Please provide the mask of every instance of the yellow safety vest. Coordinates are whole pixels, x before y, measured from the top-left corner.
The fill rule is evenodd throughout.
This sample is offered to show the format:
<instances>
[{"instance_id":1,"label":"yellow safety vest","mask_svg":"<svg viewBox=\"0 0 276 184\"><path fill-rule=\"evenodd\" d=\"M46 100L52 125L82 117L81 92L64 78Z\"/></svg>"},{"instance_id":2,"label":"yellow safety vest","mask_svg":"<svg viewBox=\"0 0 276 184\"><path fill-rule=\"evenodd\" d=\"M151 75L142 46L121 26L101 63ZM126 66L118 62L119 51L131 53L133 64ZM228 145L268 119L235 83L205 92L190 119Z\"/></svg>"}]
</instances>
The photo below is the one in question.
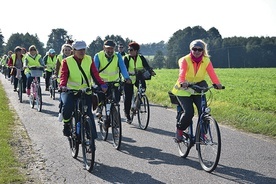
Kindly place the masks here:
<instances>
[{"instance_id":1,"label":"yellow safety vest","mask_svg":"<svg viewBox=\"0 0 276 184\"><path fill-rule=\"evenodd\" d=\"M136 80L135 70L138 71L140 71L144 69L140 55L137 55L136 63L133 58L128 54L129 55L124 56L127 57L128 61L129 61L128 72L130 76L131 81L132 79L132 84L134 84Z\"/></svg>"},{"instance_id":2,"label":"yellow safety vest","mask_svg":"<svg viewBox=\"0 0 276 184\"><path fill-rule=\"evenodd\" d=\"M118 62L119 62L117 54L114 54L111 62L108 67L101 72L100 73L100 77L101 77L103 81L107 82L111 82L118 81L119 77L119 69ZM100 65L98 70L100 71L100 70L106 66L109 62L105 56L105 55L104 51L100 51L98 54L99 60L100 61L99 63Z\"/></svg>"},{"instance_id":3,"label":"yellow safety vest","mask_svg":"<svg viewBox=\"0 0 276 184\"><path fill-rule=\"evenodd\" d=\"M52 59L50 56L47 56L47 65L46 63L47 68L45 70L49 72L52 72L55 66L57 58L56 54Z\"/></svg>"},{"instance_id":4,"label":"yellow safety vest","mask_svg":"<svg viewBox=\"0 0 276 184\"><path fill-rule=\"evenodd\" d=\"M87 88L88 86L86 82L85 78L82 73L79 69L77 62L73 57L74 56L70 56L66 58L66 62L68 66L69 74L68 78L67 87L70 89L80 90L81 89ZM81 66L83 70L87 77L90 88L91 86L92 82L92 77L90 71L91 66L92 62L92 58L90 56L86 55L85 55L81 63Z\"/></svg>"},{"instance_id":5,"label":"yellow safety vest","mask_svg":"<svg viewBox=\"0 0 276 184\"><path fill-rule=\"evenodd\" d=\"M193 83L199 82L203 80L204 80L205 77L207 72L206 69L210 62L210 61L209 57L203 57L202 61L198 63L199 68L198 69L196 73L195 72L194 66L190 54L187 55L179 59L178 63L180 65L182 61L187 63L186 80L187 81ZM178 96L190 96L193 94L195 94L194 90L192 90L189 88L186 90L181 89L179 81L177 80L171 92L175 95ZM185 61L182 60L185 59Z\"/></svg>"},{"instance_id":6,"label":"yellow safety vest","mask_svg":"<svg viewBox=\"0 0 276 184\"><path fill-rule=\"evenodd\" d=\"M36 55L35 58L31 57L28 53L26 56L26 60L28 60L28 67L40 67L41 65L39 61L39 60L41 57L41 55L39 54ZM24 72L25 74L30 73L30 69L28 68L26 68Z\"/></svg>"}]
</instances>

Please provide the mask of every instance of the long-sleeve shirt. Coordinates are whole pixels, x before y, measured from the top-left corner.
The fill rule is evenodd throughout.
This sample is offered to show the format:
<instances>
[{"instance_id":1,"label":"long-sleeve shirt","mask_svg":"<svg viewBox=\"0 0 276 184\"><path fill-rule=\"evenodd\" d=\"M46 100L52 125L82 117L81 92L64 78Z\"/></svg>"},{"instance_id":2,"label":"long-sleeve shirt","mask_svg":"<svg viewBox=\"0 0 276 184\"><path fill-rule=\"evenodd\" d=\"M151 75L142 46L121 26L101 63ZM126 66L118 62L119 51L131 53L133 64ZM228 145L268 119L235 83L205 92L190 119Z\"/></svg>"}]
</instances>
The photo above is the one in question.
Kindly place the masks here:
<instances>
[{"instance_id":1,"label":"long-sleeve shirt","mask_svg":"<svg viewBox=\"0 0 276 184\"><path fill-rule=\"evenodd\" d=\"M206 70L213 84L220 84L220 82L215 72L213 67L212 62L209 62L208 66L207 66ZM185 82L186 78L187 68L188 65L186 61L183 58L183 62L179 65L181 65L180 69L180 73L179 76L178 81L181 83ZM193 67L195 71L194 73L198 73L197 72L200 66L201 62L199 63L193 62Z\"/></svg>"},{"instance_id":2,"label":"long-sleeve shirt","mask_svg":"<svg viewBox=\"0 0 276 184\"><path fill-rule=\"evenodd\" d=\"M60 86L67 86L68 79L69 75L70 75L68 66L66 60L66 59L61 62L63 62L62 64L60 80ZM97 85L100 85L105 84L103 80L100 78L97 68L96 69L95 65L93 61L90 68L91 75L94 81ZM81 65L82 59L80 59L75 56L72 57Z\"/></svg>"}]
</instances>

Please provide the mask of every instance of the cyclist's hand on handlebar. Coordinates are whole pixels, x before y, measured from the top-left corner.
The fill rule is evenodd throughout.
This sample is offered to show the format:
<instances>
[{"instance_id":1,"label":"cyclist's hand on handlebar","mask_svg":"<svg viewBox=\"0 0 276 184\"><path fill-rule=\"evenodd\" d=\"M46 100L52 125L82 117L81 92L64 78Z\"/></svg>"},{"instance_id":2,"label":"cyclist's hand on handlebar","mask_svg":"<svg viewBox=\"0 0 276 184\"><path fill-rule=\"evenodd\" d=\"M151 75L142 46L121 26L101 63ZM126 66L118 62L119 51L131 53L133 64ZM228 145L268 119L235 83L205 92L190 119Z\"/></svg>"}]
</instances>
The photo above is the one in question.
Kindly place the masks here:
<instances>
[{"instance_id":1,"label":"cyclist's hand on handlebar","mask_svg":"<svg viewBox=\"0 0 276 184\"><path fill-rule=\"evenodd\" d=\"M60 92L66 92L67 91L67 87L65 86L60 86L59 89Z\"/></svg>"},{"instance_id":2,"label":"cyclist's hand on handlebar","mask_svg":"<svg viewBox=\"0 0 276 184\"><path fill-rule=\"evenodd\" d=\"M225 89L223 88L225 87L220 84L214 84L215 89Z\"/></svg>"},{"instance_id":3,"label":"cyclist's hand on handlebar","mask_svg":"<svg viewBox=\"0 0 276 184\"><path fill-rule=\"evenodd\" d=\"M180 83L180 86L183 88L188 88L189 84L186 80L185 82Z\"/></svg>"},{"instance_id":4,"label":"cyclist's hand on handlebar","mask_svg":"<svg viewBox=\"0 0 276 184\"><path fill-rule=\"evenodd\" d=\"M132 83L131 79L127 78L129 79L125 79L125 81L127 84L131 84Z\"/></svg>"},{"instance_id":5,"label":"cyclist's hand on handlebar","mask_svg":"<svg viewBox=\"0 0 276 184\"><path fill-rule=\"evenodd\" d=\"M103 84L102 83L101 88L104 93L107 92L108 88L109 87L105 84Z\"/></svg>"}]
</instances>

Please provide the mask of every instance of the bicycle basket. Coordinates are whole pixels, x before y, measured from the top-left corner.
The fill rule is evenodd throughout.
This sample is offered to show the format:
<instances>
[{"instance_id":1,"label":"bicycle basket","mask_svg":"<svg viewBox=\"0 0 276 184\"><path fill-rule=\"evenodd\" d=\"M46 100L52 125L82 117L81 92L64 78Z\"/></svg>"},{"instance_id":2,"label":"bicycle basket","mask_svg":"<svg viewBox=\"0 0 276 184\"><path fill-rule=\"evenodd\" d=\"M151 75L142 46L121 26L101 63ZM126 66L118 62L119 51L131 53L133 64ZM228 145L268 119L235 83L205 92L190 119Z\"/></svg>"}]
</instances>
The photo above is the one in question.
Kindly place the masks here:
<instances>
[{"instance_id":1,"label":"bicycle basket","mask_svg":"<svg viewBox=\"0 0 276 184\"><path fill-rule=\"evenodd\" d=\"M169 90L168 94L170 98L171 103L174 104L178 104L178 101L175 95L170 91Z\"/></svg>"},{"instance_id":2,"label":"bicycle basket","mask_svg":"<svg viewBox=\"0 0 276 184\"><path fill-rule=\"evenodd\" d=\"M31 76L34 77L42 77L43 75L43 70L33 69L29 71L31 71Z\"/></svg>"},{"instance_id":3,"label":"bicycle basket","mask_svg":"<svg viewBox=\"0 0 276 184\"><path fill-rule=\"evenodd\" d=\"M142 75L145 81L146 80L150 80L151 78L151 73L147 70L145 70L142 74Z\"/></svg>"}]
</instances>

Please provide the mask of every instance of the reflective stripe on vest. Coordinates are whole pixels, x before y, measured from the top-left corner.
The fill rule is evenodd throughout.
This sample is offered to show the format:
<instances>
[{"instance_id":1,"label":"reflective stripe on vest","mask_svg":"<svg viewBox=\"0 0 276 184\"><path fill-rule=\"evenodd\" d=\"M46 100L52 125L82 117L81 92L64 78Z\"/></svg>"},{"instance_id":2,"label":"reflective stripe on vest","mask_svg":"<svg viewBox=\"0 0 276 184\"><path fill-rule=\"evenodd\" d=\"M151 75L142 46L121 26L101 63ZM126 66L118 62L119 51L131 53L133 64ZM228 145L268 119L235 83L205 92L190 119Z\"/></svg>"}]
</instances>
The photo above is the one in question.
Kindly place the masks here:
<instances>
[{"instance_id":1,"label":"reflective stripe on vest","mask_svg":"<svg viewBox=\"0 0 276 184\"><path fill-rule=\"evenodd\" d=\"M66 58L66 61L68 66L69 74L68 78L67 87L70 89L80 90L81 89L87 88L88 86L85 79L82 74L82 73L79 69L77 62L73 57L74 56L70 56ZM91 86L91 81L92 77L91 76L90 70L92 62L92 58L90 56L86 55L85 55L81 63L81 66L83 70L86 75L90 86Z\"/></svg>"},{"instance_id":2,"label":"reflective stripe on vest","mask_svg":"<svg viewBox=\"0 0 276 184\"><path fill-rule=\"evenodd\" d=\"M199 63L198 64L199 68L198 66L197 73L194 67L194 65L191 59L190 54L189 54L184 57L185 61L181 57L182 61L181 62L179 59L179 65L183 61L187 63L186 80L186 81L190 82L194 82L194 83L202 81L205 77L207 72L206 69L209 63L210 63L210 59L207 57L203 57L203 60ZM177 80L171 92L175 95L178 96L189 96L196 93L193 90L189 88L186 90L181 89L179 81Z\"/></svg>"}]
</instances>

